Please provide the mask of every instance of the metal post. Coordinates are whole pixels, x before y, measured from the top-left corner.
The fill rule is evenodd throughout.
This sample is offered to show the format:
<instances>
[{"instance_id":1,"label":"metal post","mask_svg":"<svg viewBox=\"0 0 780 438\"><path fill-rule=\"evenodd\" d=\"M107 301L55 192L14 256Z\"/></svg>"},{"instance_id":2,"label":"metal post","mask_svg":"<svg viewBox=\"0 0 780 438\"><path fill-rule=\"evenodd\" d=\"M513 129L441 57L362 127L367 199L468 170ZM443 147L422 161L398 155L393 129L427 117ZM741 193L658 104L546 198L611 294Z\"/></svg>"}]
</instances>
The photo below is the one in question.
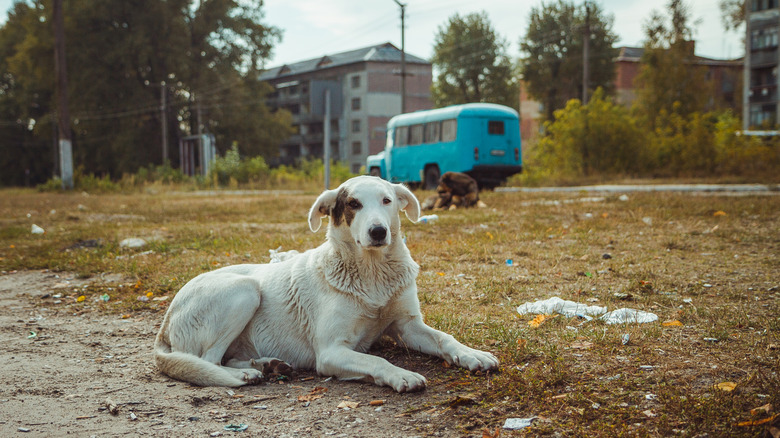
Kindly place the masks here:
<instances>
[{"instance_id":1,"label":"metal post","mask_svg":"<svg viewBox=\"0 0 780 438\"><path fill-rule=\"evenodd\" d=\"M161 114L162 140L162 164L164 165L169 160L168 145L168 131L166 111L167 101L167 87L164 81L161 84L161 108L160 106Z\"/></svg>"},{"instance_id":2,"label":"metal post","mask_svg":"<svg viewBox=\"0 0 780 438\"><path fill-rule=\"evenodd\" d=\"M586 9L586 17L583 40L583 73L582 96L582 105L587 104L588 100L589 69L589 57L590 35L590 4L586 1L585 5Z\"/></svg>"},{"instance_id":3,"label":"metal post","mask_svg":"<svg viewBox=\"0 0 780 438\"><path fill-rule=\"evenodd\" d=\"M751 75L751 30L750 1L745 1L745 20L746 30L743 63L743 78L742 113L742 129L746 131L750 129L750 99Z\"/></svg>"},{"instance_id":4,"label":"metal post","mask_svg":"<svg viewBox=\"0 0 780 438\"><path fill-rule=\"evenodd\" d=\"M67 67L66 63L62 0L53 0L53 15L55 43L55 68L57 80L58 114L58 124L61 178L63 189L69 190L73 189L73 168L72 147L67 88Z\"/></svg>"},{"instance_id":5,"label":"metal post","mask_svg":"<svg viewBox=\"0 0 780 438\"><path fill-rule=\"evenodd\" d=\"M405 8L406 4L402 4L397 0L393 0L398 4L401 9L401 113L406 113L406 73L405 50Z\"/></svg>"},{"instance_id":6,"label":"metal post","mask_svg":"<svg viewBox=\"0 0 780 438\"><path fill-rule=\"evenodd\" d=\"M325 190L329 190L330 180L330 89L326 88L324 102L325 107L324 110L324 124L323 128L324 138L323 142L324 158L324 184Z\"/></svg>"}]
</instances>

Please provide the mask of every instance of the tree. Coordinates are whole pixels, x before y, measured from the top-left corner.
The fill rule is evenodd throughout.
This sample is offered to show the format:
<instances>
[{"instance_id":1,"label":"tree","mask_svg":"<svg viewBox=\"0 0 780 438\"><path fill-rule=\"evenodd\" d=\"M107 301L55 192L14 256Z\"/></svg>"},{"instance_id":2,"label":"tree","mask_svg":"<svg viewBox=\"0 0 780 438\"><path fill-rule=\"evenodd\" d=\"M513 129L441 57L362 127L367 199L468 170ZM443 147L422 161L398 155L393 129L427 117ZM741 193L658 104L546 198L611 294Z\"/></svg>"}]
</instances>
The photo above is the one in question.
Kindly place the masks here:
<instances>
[{"instance_id":1,"label":"tree","mask_svg":"<svg viewBox=\"0 0 780 438\"><path fill-rule=\"evenodd\" d=\"M721 12L721 17L726 31L733 30L737 30L745 21L745 13L746 15L745 4L746 0L720 0L719 5Z\"/></svg>"},{"instance_id":2,"label":"tree","mask_svg":"<svg viewBox=\"0 0 780 438\"><path fill-rule=\"evenodd\" d=\"M289 112L271 113L261 102L270 89L258 80L258 72L280 36L279 30L262 23L262 0L105 0L98 2L87 0L69 0L64 6L69 76L70 111L72 116L74 163L86 172L119 176L149 164L162 162L161 143L162 115L167 119L170 152L167 158L176 163L178 156L178 138L198 132L199 123L204 131L216 134L218 148L223 152L235 142L242 154L274 156L276 143L291 133ZM56 110L53 99L53 44L50 0L16 3L5 24L0 27L0 134L4 151L0 156L0 166L11 171L0 174L0 184L22 184L24 169L30 168L32 183L43 181L53 174L52 120ZM166 95L166 110L161 112L161 91ZM199 108L203 120L196 120Z\"/></svg>"},{"instance_id":3,"label":"tree","mask_svg":"<svg viewBox=\"0 0 780 438\"><path fill-rule=\"evenodd\" d=\"M440 27L435 39L434 52L432 64L439 73L432 87L432 97L436 107L473 102L488 102L517 107L518 101L518 88L514 77L512 64L506 53L506 42L494 31L485 12L470 14L462 18L458 13L451 17L446 25Z\"/></svg>"},{"instance_id":4,"label":"tree","mask_svg":"<svg viewBox=\"0 0 780 438\"><path fill-rule=\"evenodd\" d=\"M602 10L599 5L586 1L583 5L577 6L565 0L559 0L555 3L543 4L539 7L532 7L527 31L520 41L522 56L520 70L523 80L527 82L529 94L544 105L547 120L552 120L554 111L564 107L568 100L580 97L582 92L583 70L584 35L589 28L589 79L588 89L593 90L600 87L610 91L615 72L613 61L619 52L613 46L618 39L617 35L612 31L613 18Z\"/></svg>"},{"instance_id":5,"label":"tree","mask_svg":"<svg viewBox=\"0 0 780 438\"><path fill-rule=\"evenodd\" d=\"M646 117L652 126L656 126L654 120L662 110L686 115L696 112L704 111L710 104L712 94L710 81L707 80L705 68L696 62L692 37L693 31L690 25L690 14L683 0L669 0L668 6L669 16L665 16L655 10L644 27L647 39L639 73L637 79L637 103L642 115Z\"/></svg>"}]
</instances>

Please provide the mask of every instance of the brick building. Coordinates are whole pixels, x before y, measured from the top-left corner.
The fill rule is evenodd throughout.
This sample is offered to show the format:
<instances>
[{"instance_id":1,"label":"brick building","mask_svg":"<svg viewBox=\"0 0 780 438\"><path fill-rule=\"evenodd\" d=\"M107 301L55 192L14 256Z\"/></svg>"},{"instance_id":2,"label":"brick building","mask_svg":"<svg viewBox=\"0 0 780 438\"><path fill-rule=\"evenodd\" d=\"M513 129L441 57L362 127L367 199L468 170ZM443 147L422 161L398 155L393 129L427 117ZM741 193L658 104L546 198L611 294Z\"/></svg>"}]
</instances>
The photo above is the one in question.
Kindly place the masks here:
<instances>
[{"instance_id":1,"label":"brick building","mask_svg":"<svg viewBox=\"0 0 780 438\"><path fill-rule=\"evenodd\" d=\"M330 90L331 112L331 159L346 163L352 172L358 173L368 156L384 149L386 125L390 118L401 113L401 51L390 43L386 43L271 68L263 72L259 78L274 86L275 91L268 97L267 104L271 109L282 108L292 112L296 134L283 142L280 146L277 164L290 164L300 157L323 157L325 98L325 90ZM406 53L406 112L433 108L430 92L432 81L432 65L426 60Z\"/></svg>"}]
</instances>

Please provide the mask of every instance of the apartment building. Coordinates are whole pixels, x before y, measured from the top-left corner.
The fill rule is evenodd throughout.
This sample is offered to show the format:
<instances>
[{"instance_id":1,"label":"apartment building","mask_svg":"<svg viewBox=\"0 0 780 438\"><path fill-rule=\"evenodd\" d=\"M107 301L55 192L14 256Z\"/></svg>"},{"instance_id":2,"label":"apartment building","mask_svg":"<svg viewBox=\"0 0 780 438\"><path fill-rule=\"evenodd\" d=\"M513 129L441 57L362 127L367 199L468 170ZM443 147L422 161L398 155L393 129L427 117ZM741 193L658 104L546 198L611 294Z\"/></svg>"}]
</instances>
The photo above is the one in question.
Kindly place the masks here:
<instances>
[{"instance_id":1,"label":"apartment building","mask_svg":"<svg viewBox=\"0 0 780 438\"><path fill-rule=\"evenodd\" d=\"M271 162L278 164L291 164L301 157L323 158L325 107L326 90L330 96L330 155L333 160L347 163L353 173L359 173L368 156L384 149L387 120L401 113L401 51L389 42L271 68L261 73L260 78L274 87L274 92L268 96L267 104L271 109L282 108L293 113L293 123L297 132L279 145L279 157ZM423 59L405 52L406 112L433 108L430 92L432 81L432 64Z\"/></svg>"},{"instance_id":2,"label":"apartment building","mask_svg":"<svg viewBox=\"0 0 780 438\"><path fill-rule=\"evenodd\" d=\"M745 58L744 71L745 80L743 102L743 129L748 130L752 128L773 127L780 125L780 111L778 111L778 89L780 85L780 76L777 71L780 64L780 50L778 50L778 31L780 27L780 8L777 0L747 0L746 40L748 45Z\"/></svg>"}]
</instances>

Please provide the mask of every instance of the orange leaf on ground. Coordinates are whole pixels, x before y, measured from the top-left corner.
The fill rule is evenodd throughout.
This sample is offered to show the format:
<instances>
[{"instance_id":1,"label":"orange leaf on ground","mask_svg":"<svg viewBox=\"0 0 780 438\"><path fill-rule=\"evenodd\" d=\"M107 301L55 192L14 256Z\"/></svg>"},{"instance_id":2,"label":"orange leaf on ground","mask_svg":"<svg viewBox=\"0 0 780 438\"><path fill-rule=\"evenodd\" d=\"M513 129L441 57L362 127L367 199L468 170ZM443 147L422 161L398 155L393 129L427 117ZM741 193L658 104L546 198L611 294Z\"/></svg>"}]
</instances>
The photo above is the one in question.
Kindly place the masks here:
<instances>
[{"instance_id":1,"label":"orange leaf on ground","mask_svg":"<svg viewBox=\"0 0 780 438\"><path fill-rule=\"evenodd\" d=\"M736 383L732 382L721 382L716 385L715 384L716 388L722 390L726 392L730 392L734 390L737 386Z\"/></svg>"},{"instance_id":2,"label":"orange leaf on ground","mask_svg":"<svg viewBox=\"0 0 780 438\"><path fill-rule=\"evenodd\" d=\"M548 319L550 319L555 317L558 315L548 315L540 314L535 316L533 320L529 321L528 323L531 327L535 328L539 327L542 323Z\"/></svg>"}]
</instances>

